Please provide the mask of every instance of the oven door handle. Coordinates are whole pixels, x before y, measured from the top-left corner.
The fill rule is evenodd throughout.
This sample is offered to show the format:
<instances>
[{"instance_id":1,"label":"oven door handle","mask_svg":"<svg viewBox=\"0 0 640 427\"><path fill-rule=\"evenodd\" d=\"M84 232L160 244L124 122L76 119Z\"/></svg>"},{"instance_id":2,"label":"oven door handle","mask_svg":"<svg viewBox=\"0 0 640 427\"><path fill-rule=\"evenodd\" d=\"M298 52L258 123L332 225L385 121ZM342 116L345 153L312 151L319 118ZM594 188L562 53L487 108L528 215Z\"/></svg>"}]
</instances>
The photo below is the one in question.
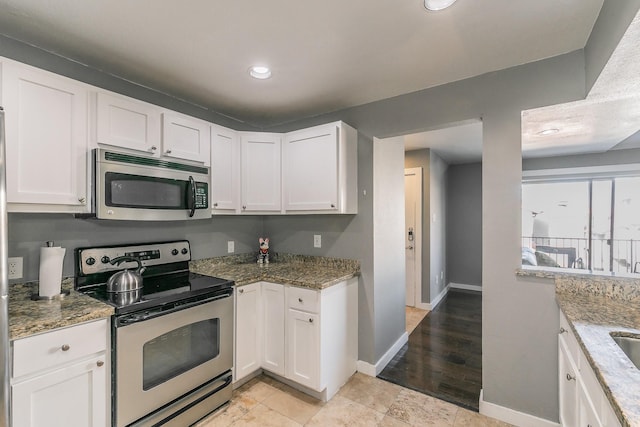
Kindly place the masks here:
<instances>
[{"instance_id":1,"label":"oven door handle","mask_svg":"<svg viewBox=\"0 0 640 427\"><path fill-rule=\"evenodd\" d=\"M187 196L187 207L189 210L189 217L193 217L195 213L196 207L196 184L193 176L189 176L189 180Z\"/></svg>"},{"instance_id":2,"label":"oven door handle","mask_svg":"<svg viewBox=\"0 0 640 427\"><path fill-rule=\"evenodd\" d=\"M152 313L142 314L134 314L130 316L125 316L119 319L117 319L116 326L126 326L140 322L149 320L183 310L204 304L232 297L232 292L227 294L218 295L198 301L177 305L170 309Z\"/></svg>"}]
</instances>

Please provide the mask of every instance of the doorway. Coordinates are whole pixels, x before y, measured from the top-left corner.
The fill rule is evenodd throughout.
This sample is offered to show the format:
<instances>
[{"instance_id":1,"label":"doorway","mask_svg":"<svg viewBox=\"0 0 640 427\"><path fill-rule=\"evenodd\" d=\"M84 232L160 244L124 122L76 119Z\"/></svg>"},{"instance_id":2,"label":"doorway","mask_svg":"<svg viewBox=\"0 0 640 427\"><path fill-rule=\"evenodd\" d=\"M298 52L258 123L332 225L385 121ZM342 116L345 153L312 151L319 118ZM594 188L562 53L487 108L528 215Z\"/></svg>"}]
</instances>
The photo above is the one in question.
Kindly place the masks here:
<instances>
[{"instance_id":1,"label":"doorway","mask_svg":"<svg viewBox=\"0 0 640 427\"><path fill-rule=\"evenodd\" d=\"M423 171L421 167L405 169L405 255L406 277L405 289L406 299L406 306L413 307L422 308L422 244L421 240L422 232L422 216L423 194L422 189L423 175Z\"/></svg>"}]
</instances>

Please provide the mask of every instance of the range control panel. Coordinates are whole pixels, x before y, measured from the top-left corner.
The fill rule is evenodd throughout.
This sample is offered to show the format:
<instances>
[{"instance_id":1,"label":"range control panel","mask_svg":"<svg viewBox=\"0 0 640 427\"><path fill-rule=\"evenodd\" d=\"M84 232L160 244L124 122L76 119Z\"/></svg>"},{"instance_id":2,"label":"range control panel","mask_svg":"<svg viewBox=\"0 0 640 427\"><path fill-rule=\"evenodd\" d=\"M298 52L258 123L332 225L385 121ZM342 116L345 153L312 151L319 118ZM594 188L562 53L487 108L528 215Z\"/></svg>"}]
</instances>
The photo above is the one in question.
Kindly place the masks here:
<instances>
[{"instance_id":1,"label":"range control panel","mask_svg":"<svg viewBox=\"0 0 640 427\"><path fill-rule=\"evenodd\" d=\"M180 241L156 243L138 245L83 248L77 250L77 259L79 270L83 275L87 275L125 269L133 269L137 267L137 263L133 261L126 261L116 265L111 264L111 261L119 257L126 256L138 258L145 267L172 263L191 260L191 255L189 241L185 240Z\"/></svg>"}]
</instances>

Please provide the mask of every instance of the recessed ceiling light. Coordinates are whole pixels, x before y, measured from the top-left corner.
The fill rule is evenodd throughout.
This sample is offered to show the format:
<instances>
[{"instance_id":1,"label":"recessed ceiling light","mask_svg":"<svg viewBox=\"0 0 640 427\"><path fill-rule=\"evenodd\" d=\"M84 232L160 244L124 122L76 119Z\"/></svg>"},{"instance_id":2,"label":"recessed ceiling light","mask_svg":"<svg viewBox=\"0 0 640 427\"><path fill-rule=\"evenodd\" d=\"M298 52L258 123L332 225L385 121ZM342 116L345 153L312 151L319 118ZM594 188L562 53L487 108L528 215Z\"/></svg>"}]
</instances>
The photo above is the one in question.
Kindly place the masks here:
<instances>
[{"instance_id":1,"label":"recessed ceiling light","mask_svg":"<svg viewBox=\"0 0 640 427\"><path fill-rule=\"evenodd\" d=\"M452 5L456 0L425 0L424 5L426 9L433 11L438 11L446 8Z\"/></svg>"},{"instance_id":2,"label":"recessed ceiling light","mask_svg":"<svg viewBox=\"0 0 640 427\"><path fill-rule=\"evenodd\" d=\"M559 132L559 129L555 128L548 128L550 129L545 129L537 133L537 135L545 136L548 135L555 134Z\"/></svg>"},{"instance_id":3,"label":"recessed ceiling light","mask_svg":"<svg viewBox=\"0 0 640 427\"><path fill-rule=\"evenodd\" d=\"M255 65L257 66L252 66L249 70L249 74L253 77L257 79L266 79L270 78L272 74L270 69L268 68L270 67Z\"/></svg>"}]
</instances>

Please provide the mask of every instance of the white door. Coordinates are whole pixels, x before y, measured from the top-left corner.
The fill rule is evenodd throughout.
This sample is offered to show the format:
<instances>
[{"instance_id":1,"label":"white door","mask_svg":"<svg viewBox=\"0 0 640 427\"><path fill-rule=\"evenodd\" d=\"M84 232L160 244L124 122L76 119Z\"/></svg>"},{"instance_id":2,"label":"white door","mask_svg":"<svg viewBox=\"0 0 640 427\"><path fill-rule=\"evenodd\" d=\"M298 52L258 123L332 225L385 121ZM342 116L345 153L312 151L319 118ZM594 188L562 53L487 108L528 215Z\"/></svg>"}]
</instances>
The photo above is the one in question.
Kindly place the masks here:
<instances>
[{"instance_id":1,"label":"white door","mask_svg":"<svg viewBox=\"0 0 640 427\"><path fill-rule=\"evenodd\" d=\"M260 328L260 296L261 282L251 284L237 288L236 293L236 318L235 359L235 381L259 369L261 365Z\"/></svg>"},{"instance_id":2,"label":"white door","mask_svg":"<svg viewBox=\"0 0 640 427\"><path fill-rule=\"evenodd\" d=\"M281 139L279 134L246 132L241 134L241 138L242 212L280 211L282 206L281 201Z\"/></svg>"},{"instance_id":3,"label":"white door","mask_svg":"<svg viewBox=\"0 0 640 427\"><path fill-rule=\"evenodd\" d=\"M238 210L240 197L240 144L237 132L218 126L213 125L211 131L211 196L210 203L214 214L222 212L225 213L234 213Z\"/></svg>"},{"instance_id":4,"label":"white door","mask_svg":"<svg viewBox=\"0 0 640 427\"><path fill-rule=\"evenodd\" d=\"M201 162L206 165L210 165L210 153L211 137L210 125L206 122L183 115L175 113L169 113L165 112L162 116L163 134L163 148L162 155L175 158Z\"/></svg>"},{"instance_id":5,"label":"white door","mask_svg":"<svg viewBox=\"0 0 640 427\"><path fill-rule=\"evenodd\" d=\"M288 379L313 389L318 390L320 377L319 367L320 355L320 344L319 315L290 309L289 308L287 322L287 344L288 348L287 355L287 365L286 370Z\"/></svg>"},{"instance_id":6,"label":"white door","mask_svg":"<svg viewBox=\"0 0 640 427\"><path fill-rule=\"evenodd\" d=\"M422 205L422 168L410 168L405 170L405 251L406 273L406 305L414 307L421 305L421 243L420 239L421 233Z\"/></svg>"},{"instance_id":7,"label":"white door","mask_svg":"<svg viewBox=\"0 0 640 427\"><path fill-rule=\"evenodd\" d=\"M262 327L263 343L263 352L262 367L278 375L285 375L285 368L284 366L285 356L285 288L283 285L264 282L262 285L263 321Z\"/></svg>"}]
</instances>

